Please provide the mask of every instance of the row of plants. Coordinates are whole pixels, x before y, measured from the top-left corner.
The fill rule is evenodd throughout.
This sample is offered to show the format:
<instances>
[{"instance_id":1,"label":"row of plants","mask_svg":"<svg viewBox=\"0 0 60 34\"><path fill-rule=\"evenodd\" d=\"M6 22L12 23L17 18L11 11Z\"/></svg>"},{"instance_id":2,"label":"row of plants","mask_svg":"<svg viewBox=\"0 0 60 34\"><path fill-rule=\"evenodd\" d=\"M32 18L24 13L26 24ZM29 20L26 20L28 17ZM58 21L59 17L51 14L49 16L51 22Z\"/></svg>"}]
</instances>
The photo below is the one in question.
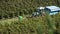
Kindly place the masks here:
<instances>
[{"instance_id":1,"label":"row of plants","mask_svg":"<svg viewBox=\"0 0 60 34\"><path fill-rule=\"evenodd\" d=\"M25 15L30 14L36 10L38 8L36 7L42 6L53 5L57 5L55 1L56 0L0 0L0 18L4 18L3 17L5 18L17 16L19 15L23 15L24 14Z\"/></svg>"},{"instance_id":2,"label":"row of plants","mask_svg":"<svg viewBox=\"0 0 60 34\"><path fill-rule=\"evenodd\" d=\"M60 34L60 14L58 15L53 15L51 16L47 15L43 17L43 16L38 17L34 18L31 18L25 19L21 21L20 20L12 22L9 24L8 22L0 23L0 34Z\"/></svg>"}]
</instances>

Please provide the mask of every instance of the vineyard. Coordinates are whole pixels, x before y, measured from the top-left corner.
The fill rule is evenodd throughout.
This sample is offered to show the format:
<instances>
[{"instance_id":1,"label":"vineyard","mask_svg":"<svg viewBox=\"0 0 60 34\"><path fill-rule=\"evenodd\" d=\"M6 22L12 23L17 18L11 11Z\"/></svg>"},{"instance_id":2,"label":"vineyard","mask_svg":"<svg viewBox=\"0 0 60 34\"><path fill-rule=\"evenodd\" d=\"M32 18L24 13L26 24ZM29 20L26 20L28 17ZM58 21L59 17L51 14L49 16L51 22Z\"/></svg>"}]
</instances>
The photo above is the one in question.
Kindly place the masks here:
<instances>
[{"instance_id":1,"label":"vineyard","mask_svg":"<svg viewBox=\"0 0 60 34\"><path fill-rule=\"evenodd\" d=\"M24 16L25 18L26 15L30 15L34 12L35 12L37 7L44 6L48 6L52 5L59 6L60 8L60 0L0 0L0 34L60 34L60 13L59 13L56 15L49 16L48 13L46 16L42 16L31 18L27 18L21 21L18 19L18 16Z\"/></svg>"},{"instance_id":2,"label":"vineyard","mask_svg":"<svg viewBox=\"0 0 60 34\"><path fill-rule=\"evenodd\" d=\"M60 6L59 4L60 2L60 0L58 0L58 3L56 2L57 0L0 0L0 19L3 18L10 18L15 17L21 15L25 15L30 14L35 11L37 7L44 6L53 5L57 5Z\"/></svg>"}]
</instances>

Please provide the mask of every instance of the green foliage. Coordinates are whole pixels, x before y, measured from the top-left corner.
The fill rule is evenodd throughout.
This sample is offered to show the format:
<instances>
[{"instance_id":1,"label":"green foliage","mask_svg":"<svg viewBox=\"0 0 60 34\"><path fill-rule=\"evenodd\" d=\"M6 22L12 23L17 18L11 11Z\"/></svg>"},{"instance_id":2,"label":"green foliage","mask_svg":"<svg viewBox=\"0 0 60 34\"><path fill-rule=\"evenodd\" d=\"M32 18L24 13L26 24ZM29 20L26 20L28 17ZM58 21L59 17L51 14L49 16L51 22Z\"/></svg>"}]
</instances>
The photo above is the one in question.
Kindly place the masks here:
<instances>
[{"instance_id":1,"label":"green foliage","mask_svg":"<svg viewBox=\"0 0 60 34\"><path fill-rule=\"evenodd\" d=\"M58 34L59 33L60 34L60 12L59 15L52 16L52 19L48 14L44 17L40 16L41 17L34 18L30 18L22 20L23 21L17 21L15 18L15 21L10 21L6 20L6 22L2 22L4 21L0 22L0 34L52 34L54 33L52 32L57 33L53 31L55 31L55 28ZM57 5L57 4L55 0L0 0L0 18L6 17L5 18L11 17L11 18L16 16L23 15L30 14L35 11L37 7L42 6L53 5ZM60 3L60 0L58 0L59 1ZM59 4L59 6L60 6L60 5ZM12 18L12 20L13 20L13 19ZM58 24L58 25L57 26L57 24Z\"/></svg>"},{"instance_id":2,"label":"green foliage","mask_svg":"<svg viewBox=\"0 0 60 34\"><path fill-rule=\"evenodd\" d=\"M36 8L40 6L42 6L53 5L57 5L55 1L56 0L0 0L0 16L3 17L7 18L8 17L12 17L20 15L22 15L25 14L23 15L30 14L35 11Z\"/></svg>"},{"instance_id":3,"label":"green foliage","mask_svg":"<svg viewBox=\"0 0 60 34\"><path fill-rule=\"evenodd\" d=\"M15 21L13 22L11 21L11 23L6 22L2 23L0 22L0 32L2 34L3 33L3 34L53 34L56 33L55 30L57 30L58 34L60 31L59 31L59 28L60 26L57 28L56 29L52 29L52 27L49 26L57 27L56 26L53 26L53 25L56 25L54 23L57 23L58 22L59 23L60 21L59 21L60 19L59 15L57 16L55 15L54 17L51 18L48 18L48 20L46 19L47 17L42 17L42 16L36 18L28 18L28 19L25 19L21 21ZM49 21L49 19L52 19L53 22L46 22ZM48 23L51 23L52 25L49 25ZM56 21L56 18L58 21ZM58 19L59 18L59 20ZM55 16L56 16L56 17ZM53 19L52 18L53 18Z\"/></svg>"}]
</instances>

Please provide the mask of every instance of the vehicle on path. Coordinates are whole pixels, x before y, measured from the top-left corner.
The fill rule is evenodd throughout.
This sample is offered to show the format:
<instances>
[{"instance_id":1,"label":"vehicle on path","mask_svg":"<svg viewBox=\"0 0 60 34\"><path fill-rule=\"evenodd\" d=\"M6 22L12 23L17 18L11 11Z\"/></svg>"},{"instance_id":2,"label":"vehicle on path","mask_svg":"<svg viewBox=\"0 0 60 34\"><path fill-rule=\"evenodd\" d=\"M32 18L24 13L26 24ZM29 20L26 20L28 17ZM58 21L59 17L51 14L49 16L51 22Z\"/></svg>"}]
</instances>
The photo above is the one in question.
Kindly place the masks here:
<instances>
[{"instance_id":1,"label":"vehicle on path","mask_svg":"<svg viewBox=\"0 0 60 34\"><path fill-rule=\"evenodd\" d=\"M50 15L55 15L59 13L60 12L60 8L56 6L47 6L45 7L38 7L36 10L36 12L32 13L33 14L29 17L34 17L42 15L45 15L47 11L49 14Z\"/></svg>"}]
</instances>

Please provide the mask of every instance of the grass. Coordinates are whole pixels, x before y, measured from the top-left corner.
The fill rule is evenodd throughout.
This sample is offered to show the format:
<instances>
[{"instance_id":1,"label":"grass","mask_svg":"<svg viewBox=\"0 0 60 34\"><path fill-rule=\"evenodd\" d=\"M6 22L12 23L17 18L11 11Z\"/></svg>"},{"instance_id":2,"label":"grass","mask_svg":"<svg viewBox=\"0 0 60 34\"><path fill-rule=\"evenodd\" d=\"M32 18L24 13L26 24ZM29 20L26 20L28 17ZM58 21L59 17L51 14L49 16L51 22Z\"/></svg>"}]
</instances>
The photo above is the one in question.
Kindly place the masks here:
<instances>
[{"instance_id":1,"label":"grass","mask_svg":"<svg viewBox=\"0 0 60 34\"><path fill-rule=\"evenodd\" d=\"M4 19L0 20L0 23L4 24L5 22L11 24L11 22L18 21L18 17L15 18L7 19L2 20Z\"/></svg>"},{"instance_id":2,"label":"grass","mask_svg":"<svg viewBox=\"0 0 60 34\"><path fill-rule=\"evenodd\" d=\"M21 21L18 20L18 18L15 18L3 20L0 21L0 34L51 34L52 31L48 28L50 28L48 22L47 23L48 19L47 21L46 17L43 17L42 16L35 18L31 18L25 19ZM57 23L58 22L59 24L60 20L59 22L60 19L59 14L58 16L54 17L56 16L52 17L52 22L49 23ZM60 25L57 29L59 34L60 31L60 27L59 29ZM50 18L49 17L49 19L50 19Z\"/></svg>"}]
</instances>

